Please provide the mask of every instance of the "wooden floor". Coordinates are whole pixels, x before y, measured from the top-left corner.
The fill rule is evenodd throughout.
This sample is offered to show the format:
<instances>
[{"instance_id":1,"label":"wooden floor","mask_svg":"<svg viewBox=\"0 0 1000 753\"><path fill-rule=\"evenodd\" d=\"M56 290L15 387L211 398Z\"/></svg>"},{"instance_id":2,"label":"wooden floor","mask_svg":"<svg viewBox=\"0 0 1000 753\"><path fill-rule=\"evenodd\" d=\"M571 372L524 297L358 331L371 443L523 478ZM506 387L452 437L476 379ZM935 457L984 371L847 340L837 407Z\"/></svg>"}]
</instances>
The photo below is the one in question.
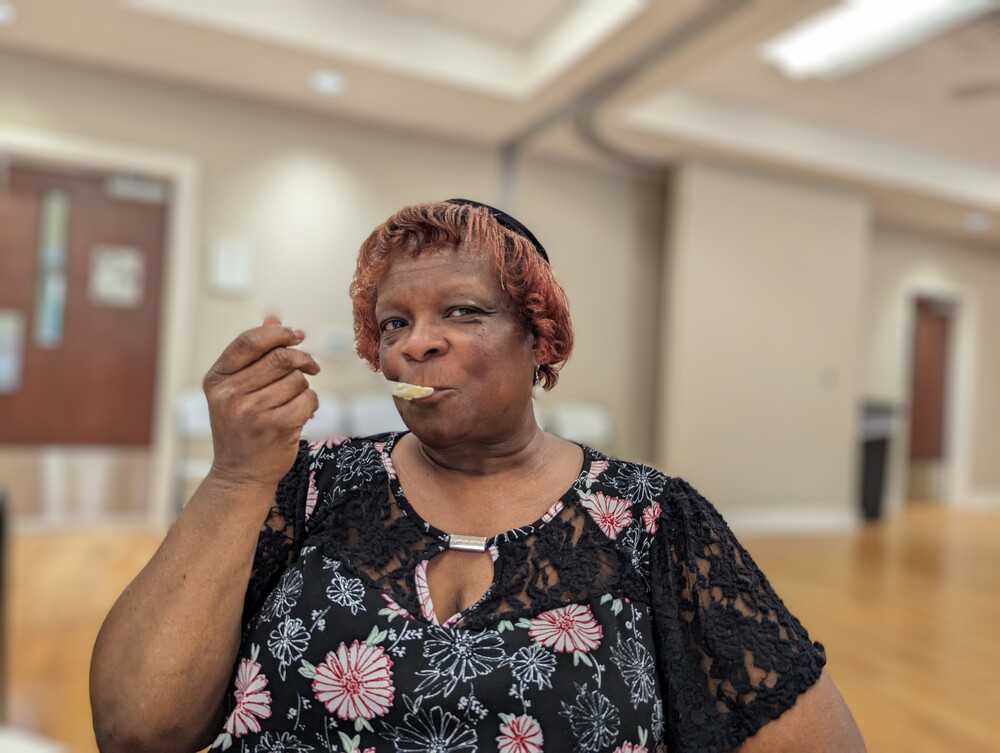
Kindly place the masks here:
<instances>
[{"instance_id":1,"label":"wooden floor","mask_svg":"<svg viewBox=\"0 0 1000 753\"><path fill-rule=\"evenodd\" d=\"M856 716L871 753L1000 753L1000 512L947 511L930 507L911 509L892 522L874 525L855 534L802 538L746 539L747 546L791 608L828 649L830 671ZM52 533L22 532L13 536L10 550L8 658L8 723L66 742L69 753L97 753L90 724L87 684L88 657L98 628L117 595L157 547L159 536L144 531L119 529Z\"/></svg>"}]
</instances>

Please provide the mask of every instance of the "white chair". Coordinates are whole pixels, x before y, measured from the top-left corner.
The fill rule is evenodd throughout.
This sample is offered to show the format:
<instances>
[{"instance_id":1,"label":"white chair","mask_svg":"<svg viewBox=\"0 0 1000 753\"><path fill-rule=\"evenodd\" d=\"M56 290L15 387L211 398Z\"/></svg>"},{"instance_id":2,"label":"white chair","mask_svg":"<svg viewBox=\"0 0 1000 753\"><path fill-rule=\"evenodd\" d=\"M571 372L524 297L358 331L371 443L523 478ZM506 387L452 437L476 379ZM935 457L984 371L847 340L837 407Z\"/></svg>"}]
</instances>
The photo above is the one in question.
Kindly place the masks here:
<instances>
[{"instance_id":1,"label":"white chair","mask_svg":"<svg viewBox=\"0 0 1000 753\"><path fill-rule=\"evenodd\" d=\"M174 478L176 510L180 510L185 503L188 490L206 477L211 469L212 461L210 441L211 429L207 399L201 389L191 389L180 394L175 403L174 416L178 439ZM343 403L334 395L319 393L319 406L314 414L303 427L302 438L311 441L346 435L348 427Z\"/></svg>"},{"instance_id":2,"label":"white chair","mask_svg":"<svg viewBox=\"0 0 1000 753\"><path fill-rule=\"evenodd\" d=\"M212 461L210 453L206 456L205 446L201 446L201 454L197 454L199 444L203 445L211 440L211 429L207 399L201 389L190 389L179 394L175 401L174 410L174 420L177 437L176 457L174 475L174 489L175 509L179 512L185 503L187 491L193 484L197 484L206 477L211 468Z\"/></svg>"},{"instance_id":3,"label":"white chair","mask_svg":"<svg viewBox=\"0 0 1000 753\"><path fill-rule=\"evenodd\" d=\"M319 406L313 416L305 424L302 431L302 438L313 441L345 436L348 432L348 419L343 402L334 395L326 393L318 393Z\"/></svg>"},{"instance_id":4,"label":"white chair","mask_svg":"<svg viewBox=\"0 0 1000 753\"><path fill-rule=\"evenodd\" d=\"M546 429L560 437L587 445L610 453L615 434L613 421L610 412L603 406L597 403L588 401L559 401L546 406L544 413Z\"/></svg>"},{"instance_id":5,"label":"white chair","mask_svg":"<svg viewBox=\"0 0 1000 753\"><path fill-rule=\"evenodd\" d=\"M365 436L392 431L405 431L406 427L400 416L390 392L386 392L356 394L349 397L346 403L347 420L349 432L352 436Z\"/></svg>"}]
</instances>

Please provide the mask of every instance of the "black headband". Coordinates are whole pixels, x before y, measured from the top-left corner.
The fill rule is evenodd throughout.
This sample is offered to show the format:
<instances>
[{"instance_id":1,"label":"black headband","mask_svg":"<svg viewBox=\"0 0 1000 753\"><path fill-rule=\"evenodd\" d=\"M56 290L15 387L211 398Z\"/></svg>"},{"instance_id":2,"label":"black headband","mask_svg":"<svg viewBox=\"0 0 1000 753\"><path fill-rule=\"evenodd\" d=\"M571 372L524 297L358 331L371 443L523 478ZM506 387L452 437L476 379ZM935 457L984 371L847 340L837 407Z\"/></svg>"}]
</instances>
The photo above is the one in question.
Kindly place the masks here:
<instances>
[{"instance_id":1,"label":"black headband","mask_svg":"<svg viewBox=\"0 0 1000 753\"><path fill-rule=\"evenodd\" d=\"M520 235L530 241L544 260L548 263L549 258L543 246L529 229L516 219L501 210L477 201L461 198L448 199L446 203L483 208L487 209L495 220L502 226Z\"/></svg>"}]
</instances>

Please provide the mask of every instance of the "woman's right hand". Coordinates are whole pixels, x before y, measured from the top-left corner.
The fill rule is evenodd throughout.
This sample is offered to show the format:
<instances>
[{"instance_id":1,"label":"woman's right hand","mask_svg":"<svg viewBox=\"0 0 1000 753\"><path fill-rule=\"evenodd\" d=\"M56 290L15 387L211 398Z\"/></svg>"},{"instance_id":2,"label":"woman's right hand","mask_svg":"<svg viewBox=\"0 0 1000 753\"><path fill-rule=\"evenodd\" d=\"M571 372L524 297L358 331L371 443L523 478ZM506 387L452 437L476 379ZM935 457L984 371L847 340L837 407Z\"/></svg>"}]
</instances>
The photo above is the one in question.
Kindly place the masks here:
<instances>
[{"instance_id":1,"label":"woman's right hand","mask_svg":"<svg viewBox=\"0 0 1000 753\"><path fill-rule=\"evenodd\" d=\"M294 348L304 340L303 332L282 326L278 318L269 316L261 326L242 332L224 351L204 378L204 390L208 400L213 439L214 457L211 475L227 483L275 486L295 462L302 427L318 407L318 399L305 376L319 373L319 366L309 354Z\"/></svg>"}]
</instances>

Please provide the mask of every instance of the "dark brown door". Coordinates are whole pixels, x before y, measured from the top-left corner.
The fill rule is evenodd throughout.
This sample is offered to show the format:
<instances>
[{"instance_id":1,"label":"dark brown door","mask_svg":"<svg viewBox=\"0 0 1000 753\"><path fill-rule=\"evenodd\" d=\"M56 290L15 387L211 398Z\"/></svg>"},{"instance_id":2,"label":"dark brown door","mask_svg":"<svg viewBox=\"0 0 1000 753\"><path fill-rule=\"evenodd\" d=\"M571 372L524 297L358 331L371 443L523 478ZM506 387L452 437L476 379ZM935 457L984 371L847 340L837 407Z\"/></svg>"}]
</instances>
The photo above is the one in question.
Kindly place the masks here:
<instances>
[{"instance_id":1,"label":"dark brown door","mask_svg":"<svg viewBox=\"0 0 1000 753\"><path fill-rule=\"evenodd\" d=\"M161 294L161 274L167 207L163 204L116 198L106 190L107 176L64 172L14 165L0 188L0 312L18 311L25 323L20 387L11 393L0 393L0 443L146 445L150 444ZM39 252L44 197L55 188L67 199L68 217L65 223L65 305L56 342L37 337L40 265Z\"/></svg>"},{"instance_id":2,"label":"dark brown door","mask_svg":"<svg viewBox=\"0 0 1000 753\"><path fill-rule=\"evenodd\" d=\"M910 455L911 460L929 461L945 459L944 440L946 394L948 374L947 369L951 315L951 304L920 297L916 302L911 420Z\"/></svg>"}]
</instances>

